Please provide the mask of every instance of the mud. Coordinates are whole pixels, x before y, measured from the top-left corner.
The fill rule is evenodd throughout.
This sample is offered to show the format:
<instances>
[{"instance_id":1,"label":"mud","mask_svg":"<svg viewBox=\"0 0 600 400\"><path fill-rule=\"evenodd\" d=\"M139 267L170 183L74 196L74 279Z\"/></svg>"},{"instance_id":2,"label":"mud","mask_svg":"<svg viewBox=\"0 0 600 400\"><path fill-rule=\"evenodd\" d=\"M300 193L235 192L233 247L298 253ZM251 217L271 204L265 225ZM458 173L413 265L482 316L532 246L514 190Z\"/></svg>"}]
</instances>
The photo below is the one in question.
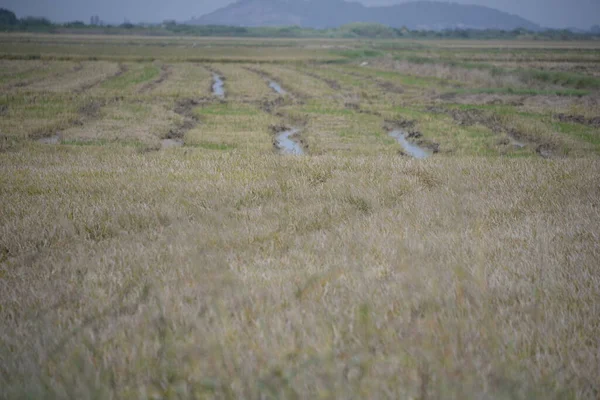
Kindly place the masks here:
<instances>
[{"instance_id":1,"label":"mud","mask_svg":"<svg viewBox=\"0 0 600 400\"><path fill-rule=\"evenodd\" d=\"M376 80L376 84L377 83L379 87L388 92L397 93L395 94L400 94L404 93L404 89L403 88L392 83L388 81Z\"/></svg>"},{"instance_id":2,"label":"mud","mask_svg":"<svg viewBox=\"0 0 600 400\"><path fill-rule=\"evenodd\" d=\"M416 127L416 121L401 118L393 120L385 120L383 128L388 131L390 136L394 138L400 143L403 148L403 153L416 158L425 158L439 152L439 144L430 141L424 138L421 132Z\"/></svg>"},{"instance_id":3,"label":"mud","mask_svg":"<svg viewBox=\"0 0 600 400\"><path fill-rule=\"evenodd\" d=\"M73 92L80 94L100 85L108 80L116 78L124 74L128 70L127 66L123 64L119 64L119 68L117 72L112 75L97 80L91 83L86 84L75 90Z\"/></svg>"},{"instance_id":4,"label":"mud","mask_svg":"<svg viewBox=\"0 0 600 400\"><path fill-rule=\"evenodd\" d=\"M524 105L524 96L501 94L467 94L445 93L437 96L437 99L444 101L449 101L453 103L468 105L474 104L485 105L507 105L519 107Z\"/></svg>"},{"instance_id":5,"label":"mud","mask_svg":"<svg viewBox=\"0 0 600 400\"><path fill-rule=\"evenodd\" d=\"M325 78L313 73L303 71L304 74L315 79L325 83L329 87L334 90L340 90L341 88L340 84L336 81L332 79Z\"/></svg>"},{"instance_id":6,"label":"mud","mask_svg":"<svg viewBox=\"0 0 600 400\"><path fill-rule=\"evenodd\" d=\"M570 115L561 113L553 116L561 122L572 123L576 123L596 128L600 128L600 117L587 118L581 115Z\"/></svg>"},{"instance_id":7,"label":"mud","mask_svg":"<svg viewBox=\"0 0 600 400\"><path fill-rule=\"evenodd\" d=\"M260 104L259 106L261 110L269 114L271 114L278 115L275 110L279 107L286 103L283 97L277 97L276 99L272 100L263 100Z\"/></svg>"},{"instance_id":8,"label":"mud","mask_svg":"<svg viewBox=\"0 0 600 400\"><path fill-rule=\"evenodd\" d=\"M361 108L360 104L355 103L351 102L346 102L344 105L345 108L349 110L354 111L358 113L372 115L380 117L383 115L379 112L370 110L366 110Z\"/></svg>"},{"instance_id":9,"label":"mud","mask_svg":"<svg viewBox=\"0 0 600 400\"><path fill-rule=\"evenodd\" d=\"M271 129L275 133L274 140L274 147L279 150L282 154L299 155L303 155L304 153L302 142L299 136L300 129L296 128L290 128L283 126L272 126Z\"/></svg>"},{"instance_id":10,"label":"mud","mask_svg":"<svg viewBox=\"0 0 600 400\"><path fill-rule=\"evenodd\" d=\"M277 93L281 95L286 95L287 91L283 89L281 85L277 82L275 78L267 73L261 70L249 67L244 67L246 70L258 75L262 78L266 80L267 80L269 87Z\"/></svg>"},{"instance_id":11,"label":"mud","mask_svg":"<svg viewBox=\"0 0 600 400\"><path fill-rule=\"evenodd\" d=\"M148 83L144 85L140 88L139 92L142 93L148 92L152 90L168 79L171 75L172 74L172 70L170 66L166 65L162 65L161 67L161 71L159 77L154 81Z\"/></svg>"},{"instance_id":12,"label":"mud","mask_svg":"<svg viewBox=\"0 0 600 400\"><path fill-rule=\"evenodd\" d=\"M402 118L400 118L393 120L386 120L384 124L384 128L389 131L393 130L398 129L409 132L413 131L420 136L420 132L415 130L416 121Z\"/></svg>"},{"instance_id":13,"label":"mud","mask_svg":"<svg viewBox=\"0 0 600 400\"><path fill-rule=\"evenodd\" d=\"M177 102L173 111L183 117L183 123L175 128L171 129L167 134L162 143L162 148L171 147L184 146L183 139L186 133L195 127L199 124L199 119L193 112L194 108L201 104L201 100L191 99L184 99Z\"/></svg>"},{"instance_id":14,"label":"mud","mask_svg":"<svg viewBox=\"0 0 600 400\"><path fill-rule=\"evenodd\" d=\"M106 104L102 101L96 100L91 100L79 108L78 112L82 117L89 118L95 118L99 117L101 108Z\"/></svg>"},{"instance_id":15,"label":"mud","mask_svg":"<svg viewBox=\"0 0 600 400\"><path fill-rule=\"evenodd\" d=\"M536 149L536 152L540 157L545 158L552 158L554 154L554 149L552 146L545 144L541 144L543 145L539 145Z\"/></svg>"},{"instance_id":16,"label":"mud","mask_svg":"<svg viewBox=\"0 0 600 400\"><path fill-rule=\"evenodd\" d=\"M506 134L509 138L499 142L500 145L511 145L517 148L534 147L536 152L542 157L549 158L553 156L555 148L551 143L541 143L521 133L514 129L506 127L498 116L492 113L487 113L481 110L475 109L460 110L454 109L448 109L441 107L430 107L426 110L433 113L442 113L450 115L458 125L465 126L470 126L479 124L488 128L497 134Z\"/></svg>"},{"instance_id":17,"label":"mud","mask_svg":"<svg viewBox=\"0 0 600 400\"><path fill-rule=\"evenodd\" d=\"M21 81L11 84L5 86L1 89L6 90L16 88L21 88L26 87L40 81L40 77L27 80ZM67 71L59 72L46 77L42 79L47 80L57 79L65 75L71 74L82 70L84 66L80 63Z\"/></svg>"}]
</instances>

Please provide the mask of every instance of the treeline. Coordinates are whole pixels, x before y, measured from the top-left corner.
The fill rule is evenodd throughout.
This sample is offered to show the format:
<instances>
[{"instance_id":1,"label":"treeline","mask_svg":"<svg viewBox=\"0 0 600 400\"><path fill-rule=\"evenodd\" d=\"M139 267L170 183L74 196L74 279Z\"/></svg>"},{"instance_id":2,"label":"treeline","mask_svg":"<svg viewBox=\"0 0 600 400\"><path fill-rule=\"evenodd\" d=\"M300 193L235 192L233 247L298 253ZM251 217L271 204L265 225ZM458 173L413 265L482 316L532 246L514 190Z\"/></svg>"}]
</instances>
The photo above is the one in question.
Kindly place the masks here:
<instances>
[{"instance_id":1,"label":"treeline","mask_svg":"<svg viewBox=\"0 0 600 400\"><path fill-rule=\"evenodd\" d=\"M330 29L321 29L303 28L298 26L276 27L247 27L181 24L171 21L166 21L161 24L154 25L125 23L120 25L87 25L81 21L76 21L60 24L52 22L46 18L34 17L26 17L19 20L12 11L0 8L0 31L13 31L63 33L126 34L161 36L173 36L177 35L215 37L293 38L345 38L386 39L403 38L426 39L504 39L511 40L518 39L541 40L600 40L600 28L584 33L567 30L559 30L529 31L525 29L518 29L507 31L490 29L486 30L470 29L451 29L439 31L429 30L411 30L405 27L401 28L394 28L374 23L353 23Z\"/></svg>"}]
</instances>

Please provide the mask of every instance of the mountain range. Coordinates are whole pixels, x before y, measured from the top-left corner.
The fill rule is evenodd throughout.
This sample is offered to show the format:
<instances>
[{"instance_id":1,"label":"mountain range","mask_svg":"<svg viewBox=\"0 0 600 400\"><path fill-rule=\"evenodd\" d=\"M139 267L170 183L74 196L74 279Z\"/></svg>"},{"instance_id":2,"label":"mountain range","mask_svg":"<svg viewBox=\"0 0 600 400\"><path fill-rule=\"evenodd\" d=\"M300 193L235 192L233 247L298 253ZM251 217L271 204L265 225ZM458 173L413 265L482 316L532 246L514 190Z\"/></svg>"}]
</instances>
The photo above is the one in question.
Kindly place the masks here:
<instances>
[{"instance_id":1,"label":"mountain range","mask_svg":"<svg viewBox=\"0 0 600 400\"><path fill-rule=\"evenodd\" d=\"M539 30L540 26L524 18L488 7L429 1L417 1L388 6L374 7L367 7L359 3L340 0L239 0L234 3L188 22L197 25L222 25L251 27L264 26L297 26L322 29L338 27L345 24L356 22L366 22L383 24L392 27L425 30L462 29L495 29L510 30L521 28L532 30Z\"/></svg>"}]
</instances>

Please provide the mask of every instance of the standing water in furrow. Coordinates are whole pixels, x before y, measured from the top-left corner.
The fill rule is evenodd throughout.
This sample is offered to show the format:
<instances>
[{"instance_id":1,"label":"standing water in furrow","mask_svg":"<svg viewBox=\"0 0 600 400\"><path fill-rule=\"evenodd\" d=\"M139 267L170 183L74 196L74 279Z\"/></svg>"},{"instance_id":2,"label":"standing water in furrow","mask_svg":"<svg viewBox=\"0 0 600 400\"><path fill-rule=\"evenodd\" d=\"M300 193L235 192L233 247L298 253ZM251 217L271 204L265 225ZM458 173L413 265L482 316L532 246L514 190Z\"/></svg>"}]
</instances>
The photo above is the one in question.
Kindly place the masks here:
<instances>
[{"instance_id":1,"label":"standing water in furrow","mask_svg":"<svg viewBox=\"0 0 600 400\"><path fill-rule=\"evenodd\" d=\"M417 145L408 141L407 137L407 133L401 130L394 130L389 133L389 135L397 140L401 145L406 153L411 156L415 158L421 159L429 157L432 153L429 151L420 147Z\"/></svg>"},{"instance_id":2,"label":"standing water in furrow","mask_svg":"<svg viewBox=\"0 0 600 400\"><path fill-rule=\"evenodd\" d=\"M269 83L269 87L273 89L276 93L283 95L286 93L278 83L274 81L270 80Z\"/></svg>"},{"instance_id":3,"label":"standing water in furrow","mask_svg":"<svg viewBox=\"0 0 600 400\"><path fill-rule=\"evenodd\" d=\"M221 98L225 96L224 81L223 83L222 77L215 73L213 73L213 87L212 85L213 94Z\"/></svg>"},{"instance_id":4,"label":"standing water in furrow","mask_svg":"<svg viewBox=\"0 0 600 400\"><path fill-rule=\"evenodd\" d=\"M303 150L300 144L295 140L292 137L298 133L300 129L292 128L278 133L276 136L276 146L282 153L287 154L300 155L304 154Z\"/></svg>"}]
</instances>

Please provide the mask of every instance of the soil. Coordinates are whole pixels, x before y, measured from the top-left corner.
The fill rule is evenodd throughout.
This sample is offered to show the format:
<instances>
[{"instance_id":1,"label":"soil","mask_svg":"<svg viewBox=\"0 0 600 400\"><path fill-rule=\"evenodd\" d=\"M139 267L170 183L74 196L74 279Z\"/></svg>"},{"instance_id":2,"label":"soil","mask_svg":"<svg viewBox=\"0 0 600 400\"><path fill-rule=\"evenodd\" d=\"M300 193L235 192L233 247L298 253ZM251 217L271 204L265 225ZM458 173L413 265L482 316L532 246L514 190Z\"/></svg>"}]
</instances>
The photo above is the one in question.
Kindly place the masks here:
<instances>
[{"instance_id":1,"label":"soil","mask_svg":"<svg viewBox=\"0 0 600 400\"><path fill-rule=\"evenodd\" d=\"M384 123L384 128L388 130L399 129L406 131L414 130L416 123L416 121L402 118L397 118L399 119L391 120L385 120Z\"/></svg>"},{"instance_id":2,"label":"soil","mask_svg":"<svg viewBox=\"0 0 600 400\"><path fill-rule=\"evenodd\" d=\"M172 70L170 66L166 65L162 65L161 67L161 71L159 77L155 81L151 82L148 83L141 87L139 91L140 93L144 93L152 90L165 81L169 78L172 73Z\"/></svg>"},{"instance_id":3,"label":"soil","mask_svg":"<svg viewBox=\"0 0 600 400\"><path fill-rule=\"evenodd\" d=\"M362 109L359 104L350 102L346 102L344 105L346 109L347 109L358 112L358 113L372 115L381 117L382 115L380 112Z\"/></svg>"},{"instance_id":4,"label":"soil","mask_svg":"<svg viewBox=\"0 0 600 400\"><path fill-rule=\"evenodd\" d=\"M591 118L587 118L581 115L571 115L560 113L562 114L556 114L555 117L557 119L561 122L576 123L596 128L600 128L600 116Z\"/></svg>"},{"instance_id":5,"label":"soil","mask_svg":"<svg viewBox=\"0 0 600 400\"><path fill-rule=\"evenodd\" d=\"M100 110L105 104L101 101L97 100L91 100L81 107L80 107L78 111L81 116L85 118L95 118L99 116Z\"/></svg>"},{"instance_id":6,"label":"soil","mask_svg":"<svg viewBox=\"0 0 600 400\"><path fill-rule=\"evenodd\" d=\"M194 108L202 103L200 100L187 98L177 102L175 107L174 112L182 116L184 120L182 124L175 128L170 130L164 139L171 140L181 140L182 145L185 134L199 124L199 121L197 117L193 112Z\"/></svg>"},{"instance_id":7,"label":"soil","mask_svg":"<svg viewBox=\"0 0 600 400\"><path fill-rule=\"evenodd\" d=\"M510 139L501 140L499 144L504 145L508 145L512 144L520 148L530 145L536 146L536 152L541 156L545 158L552 157L555 149L551 143L542 143L538 140L533 139L514 129L505 127L501 120L494 113L487 113L481 110L475 109L468 109L464 110L454 109L447 109L442 107L434 106L427 109L429 112L438 113L444 113L450 115L458 125L465 126L471 126L477 124L488 127L492 131L497 134L505 133Z\"/></svg>"},{"instance_id":8,"label":"soil","mask_svg":"<svg viewBox=\"0 0 600 400\"><path fill-rule=\"evenodd\" d=\"M119 68L117 72L114 74L110 76L100 79L88 84L86 84L75 90L74 92L79 94L91 89L100 85L104 82L110 79L112 79L120 76L125 73L128 69L126 65L122 64L119 64Z\"/></svg>"},{"instance_id":9,"label":"soil","mask_svg":"<svg viewBox=\"0 0 600 400\"><path fill-rule=\"evenodd\" d=\"M64 72L58 72L44 79L48 80L55 79L65 75L77 72L83 70L83 65L80 63L68 71ZM38 78L17 82L6 86L2 89L20 88L28 86L41 80Z\"/></svg>"},{"instance_id":10,"label":"soil","mask_svg":"<svg viewBox=\"0 0 600 400\"><path fill-rule=\"evenodd\" d=\"M551 158L553 155L553 151L554 149L548 144L540 144L536 149L536 153L543 158Z\"/></svg>"},{"instance_id":11,"label":"soil","mask_svg":"<svg viewBox=\"0 0 600 400\"><path fill-rule=\"evenodd\" d=\"M402 131L406 140L411 139L411 141L419 147L430 150L433 153L440 153L440 145L437 143L423 137L422 133L416 128L416 121L400 118L393 120L385 120L383 126L386 131L391 132L398 130Z\"/></svg>"},{"instance_id":12,"label":"soil","mask_svg":"<svg viewBox=\"0 0 600 400\"><path fill-rule=\"evenodd\" d=\"M272 100L263 100L260 104L260 109L265 112L269 114L274 114L276 109L281 106L285 103L285 100L281 97L277 97L276 99Z\"/></svg>"},{"instance_id":13,"label":"soil","mask_svg":"<svg viewBox=\"0 0 600 400\"><path fill-rule=\"evenodd\" d=\"M332 79L325 78L313 73L303 71L304 74L322 82L326 83L331 89L336 90L340 90L341 88L340 84L336 81Z\"/></svg>"},{"instance_id":14,"label":"soil","mask_svg":"<svg viewBox=\"0 0 600 400\"><path fill-rule=\"evenodd\" d=\"M384 90L388 92L390 92L400 94L404 93L404 89L402 87L398 86L393 83L388 81L376 80L377 84Z\"/></svg>"}]
</instances>

